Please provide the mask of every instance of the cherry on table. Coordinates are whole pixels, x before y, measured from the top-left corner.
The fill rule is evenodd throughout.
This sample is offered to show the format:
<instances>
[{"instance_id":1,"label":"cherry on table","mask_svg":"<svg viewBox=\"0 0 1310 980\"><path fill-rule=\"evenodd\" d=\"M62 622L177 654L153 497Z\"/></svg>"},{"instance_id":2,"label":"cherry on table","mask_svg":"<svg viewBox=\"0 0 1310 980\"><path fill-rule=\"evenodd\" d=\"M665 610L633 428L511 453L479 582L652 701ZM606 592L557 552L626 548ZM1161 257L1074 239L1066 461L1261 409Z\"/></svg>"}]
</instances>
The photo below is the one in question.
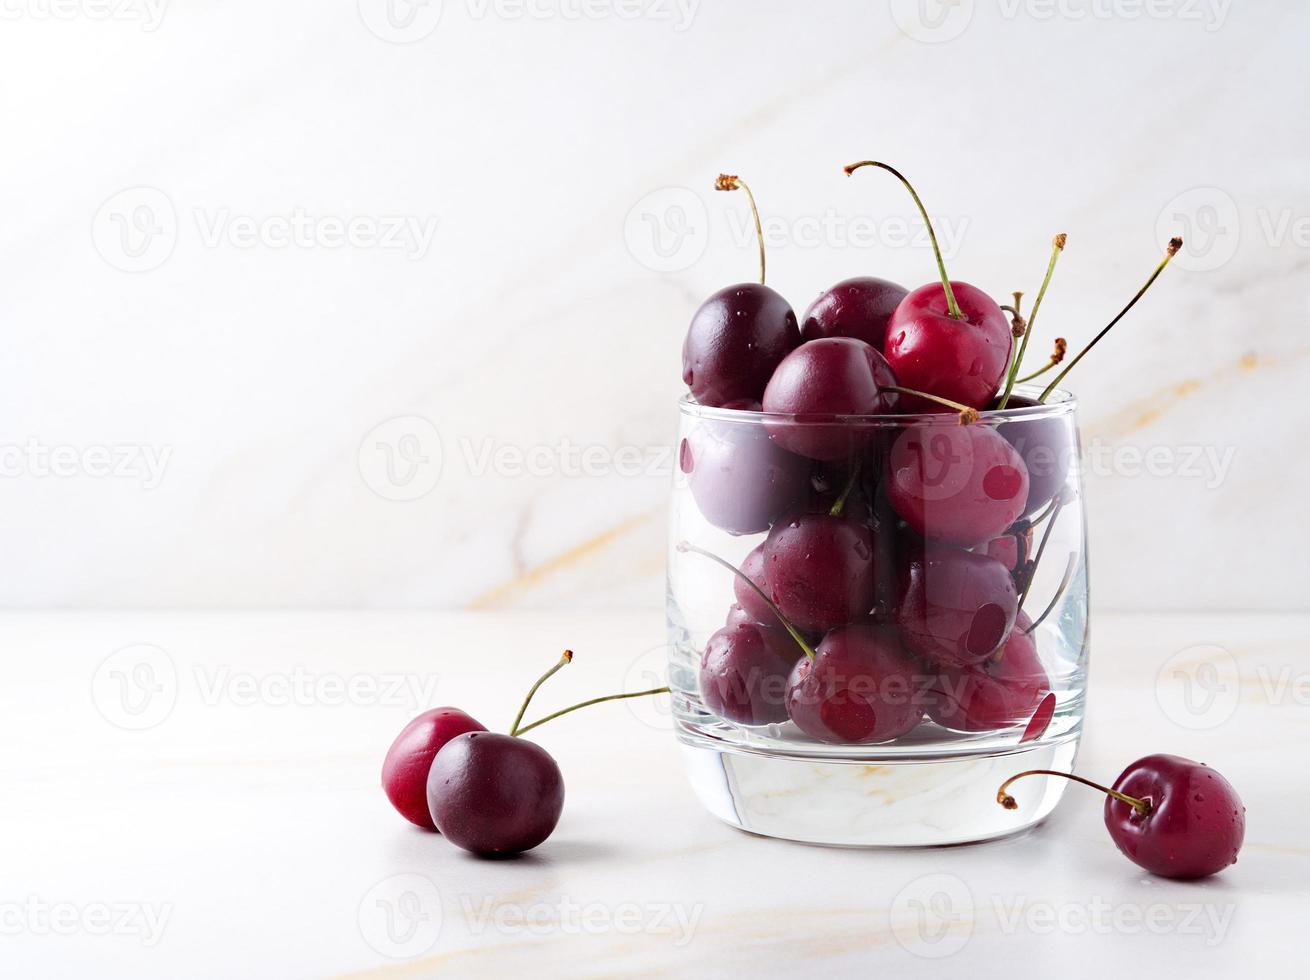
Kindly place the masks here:
<instances>
[{"instance_id":1,"label":"cherry on table","mask_svg":"<svg viewBox=\"0 0 1310 980\"><path fill-rule=\"evenodd\" d=\"M909 191L928 229L941 282L924 285L906 295L889 319L883 351L901 385L982 410L992 401L1005 379L1013 344L1012 327L1003 310L987 293L969 284L949 280L932 224L915 189L897 169L877 161L863 161L844 168L848 175L865 166L877 167L894 175ZM941 409L924 399L907 398L900 408L908 412L933 412Z\"/></svg>"},{"instance_id":2,"label":"cherry on table","mask_svg":"<svg viewBox=\"0 0 1310 980\"><path fill-rule=\"evenodd\" d=\"M952 548L928 546L921 557L911 560L907 584L895 617L906 647L942 667L971 667L982 663L997 652L1011 635L1018 614L1018 596L1013 577L1003 564L988 556Z\"/></svg>"},{"instance_id":3,"label":"cherry on table","mask_svg":"<svg viewBox=\"0 0 1310 980\"><path fill-rule=\"evenodd\" d=\"M737 623L724 627L712 634L702 655L699 672L699 685L704 703L715 714L729 721L748 726L758 726L787 721L786 692L788 675L804 651L784 632L753 623Z\"/></svg>"},{"instance_id":4,"label":"cherry on table","mask_svg":"<svg viewBox=\"0 0 1310 980\"><path fill-rule=\"evenodd\" d=\"M802 318L800 329L802 342L827 337L847 337L862 340L882 352L891 315L908 292L898 284L877 277L857 277L841 281L824 292L811 304Z\"/></svg>"},{"instance_id":5,"label":"cherry on table","mask_svg":"<svg viewBox=\"0 0 1310 980\"><path fill-rule=\"evenodd\" d=\"M858 623L832 630L816 648L814 659L806 657L797 662L788 681L786 701L789 717L807 735L824 742L846 744L880 742L899 737L914 728L924 716L921 670L914 658L904 650L891 629Z\"/></svg>"},{"instance_id":6,"label":"cherry on table","mask_svg":"<svg viewBox=\"0 0 1310 980\"><path fill-rule=\"evenodd\" d=\"M1042 664L1034 638L1027 631L1032 625L1027 616L1020 612L1010 635L998 653L981 663L968 667L943 667L933 687L933 695L926 707L927 716L945 728L965 732L995 731L1030 722L1050 691L1050 680Z\"/></svg>"},{"instance_id":7,"label":"cherry on table","mask_svg":"<svg viewBox=\"0 0 1310 980\"><path fill-rule=\"evenodd\" d=\"M799 346L782 360L768 383L761 403L768 414L791 416L790 420L765 418L770 436L780 445L797 454L818 460L833 460L851 457L868 443L871 432L855 423L843 422L841 417L881 415L890 412L897 403L898 395L888 389L897 385L897 379L881 354L864 341L843 337L815 339Z\"/></svg>"},{"instance_id":8,"label":"cherry on table","mask_svg":"<svg viewBox=\"0 0 1310 980\"><path fill-rule=\"evenodd\" d=\"M893 509L918 533L932 540L968 547L982 545L1005 532L1021 514L1029 498L1029 478L1023 460L1013 446L994 429L984 424L962 425L928 423L908 427L897 438L887 458L886 491Z\"/></svg>"},{"instance_id":9,"label":"cherry on table","mask_svg":"<svg viewBox=\"0 0 1310 980\"><path fill-rule=\"evenodd\" d=\"M437 830L428 808L427 787L428 774L435 756L452 739L469 732L486 731L485 727L460 709L449 707L440 707L423 712L408 723L395 739L384 759L381 778L384 791L395 809L411 823L428 830Z\"/></svg>"},{"instance_id":10,"label":"cherry on table","mask_svg":"<svg viewBox=\"0 0 1310 980\"><path fill-rule=\"evenodd\" d=\"M710 523L734 535L751 534L767 530L775 520L805 497L809 487L809 461L780 447L757 421L702 419L680 447L679 465L687 477L689 488L701 512Z\"/></svg>"},{"instance_id":11,"label":"cherry on table","mask_svg":"<svg viewBox=\"0 0 1310 980\"><path fill-rule=\"evenodd\" d=\"M542 747L521 737L483 731L464 734L447 743L434 759L426 785L432 820L443 835L460 847L479 855L508 855L530 850L546 840L556 827L564 804L564 786L561 771L553 758Z\"/></svg>"},{"instance_id":12,"label":"cherry on table","mask_svg":"<svg viewBox=\"0 0 1310 980\"><path fill-rule=\"evenodd\" d=\"M765 284L765 259L758 210L749 188L737 177L721 174L716 183L716 190L745 190L755 219L760 251L760 283L743 283L721 289L704 302L692 318L683 346L683 378L698 403L714 408L742 400L760 400L777 364L801 342L796 315L785 299Z\"/></svg>"},{"instance_id":13,"label":"cherry on table","mask_svg":"<svg viewBox=\"0 0 1310 980\"><path fill-rule=\"evenodd\" d=\"M774 525L762 547L765 591L787 620L803 631L819 633L866 616L874 606L875 580L873 529L846 517L801 512Z\"/></svg>"},{"instance_id":14,"label":"cherry on table","mask_svg":"<svg viewBox=\"0 0 1310 980\"><path fill-rule=\"evenodd\" d=\"M1019 805L1006 791L1013 782L1027 775L1046 775L1068 778L1107 794L1102 818L1117 847L1129 859L1151 873L1167 878L1194 879L1210 876L1235 863L1245 837L1245 809L1235 789L1221 774L1205 765L1174 755L1153 753L1129 765L1109 789L1074 774L1039 769L1013 776L998 789L997 800L1009 810Z\"/></svg>"}]
</instances>

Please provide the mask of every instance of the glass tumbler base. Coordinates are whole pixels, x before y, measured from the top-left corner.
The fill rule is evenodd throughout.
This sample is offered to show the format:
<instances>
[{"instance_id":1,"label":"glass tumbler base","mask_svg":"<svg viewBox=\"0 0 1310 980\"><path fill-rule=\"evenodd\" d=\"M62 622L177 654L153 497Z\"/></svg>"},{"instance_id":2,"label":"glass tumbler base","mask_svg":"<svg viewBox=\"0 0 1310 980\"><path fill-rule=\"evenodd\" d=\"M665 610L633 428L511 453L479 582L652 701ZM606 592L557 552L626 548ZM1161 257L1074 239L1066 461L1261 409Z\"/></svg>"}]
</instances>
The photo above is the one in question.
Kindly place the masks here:
<instances>
[{"instance_id":1,"label":"glass tumbler base","mask_svg":"<svg viewBox=\"0 0 1310 980\"><path fill-rule=\"evenodd\" d=\"M1055 743L1020 747L994 755L926 760L817 761L742 751L700 739L681 741L684 760L692 786L706 810L727 823L750 833L813 844L856 847L898 847L948 845L983 841L1012 834L1037 824L1054 810L1069 781L1045 776L1029 777L1016 787L1017 810L1005 810L996 800L997 789L1008 777L1030 768L1072 772L1078 741L1076 735Z\"/></svg>"}]
</instances>

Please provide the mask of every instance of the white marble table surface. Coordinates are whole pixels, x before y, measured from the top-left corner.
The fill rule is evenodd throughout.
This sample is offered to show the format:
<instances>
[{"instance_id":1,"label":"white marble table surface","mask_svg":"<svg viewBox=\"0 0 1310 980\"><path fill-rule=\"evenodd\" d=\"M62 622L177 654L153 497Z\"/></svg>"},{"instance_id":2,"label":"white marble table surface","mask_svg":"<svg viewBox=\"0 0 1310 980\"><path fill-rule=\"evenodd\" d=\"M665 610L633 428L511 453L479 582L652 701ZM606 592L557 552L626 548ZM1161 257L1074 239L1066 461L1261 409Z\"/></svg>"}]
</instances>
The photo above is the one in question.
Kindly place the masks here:
<instances>
[{"instance_id":1,"label":"white marble table surface","mask_svg":"<svg viewBox=\"0 0 1310 980\"><path fill-rule=\"evenodd\" d=\"M1300 937L1310 905L1310 852L1302 835L1310 796L1302 756L1310 693L1302 647L1310 616L1100 616L1095 624L1091 715L1079 771L1103 779L1146 752L1171 751L1215 764L1234 782L1248 805L1248 836L1240 863L1213 881L1188 885L1151 878L1120 857L1104 834L1097 797L1073 787L1053 817L1030 834L986 845L896 852L821 849L747 836L703 813L685 781L667 721L654 706L603 705L539 730L567 777L567 808L554 838L522 860L483 862L401 822L378 789L379 760L400 725L426 703L457 703L492 727L506 726L525 687L568 644L578 657L539 697L543 710L614 689L641 676L662 633L658 613L567 614L16 613L0 616L6 675L0 689L0 976L192 977L663 976L889 976L980 977L1301 975Z\"/></svg>"}]
</instances>

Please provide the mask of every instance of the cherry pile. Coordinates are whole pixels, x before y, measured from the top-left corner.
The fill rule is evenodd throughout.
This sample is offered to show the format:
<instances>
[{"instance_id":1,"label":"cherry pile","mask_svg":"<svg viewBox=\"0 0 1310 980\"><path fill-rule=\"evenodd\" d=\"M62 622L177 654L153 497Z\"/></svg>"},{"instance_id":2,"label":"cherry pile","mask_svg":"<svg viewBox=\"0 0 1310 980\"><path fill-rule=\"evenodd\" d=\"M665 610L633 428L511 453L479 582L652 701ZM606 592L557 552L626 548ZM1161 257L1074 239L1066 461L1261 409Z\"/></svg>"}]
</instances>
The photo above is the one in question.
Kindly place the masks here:
<instances>
[{"instance_id":1,"label":"cherry pile","mask_svg":"<svg viewBox=\"0 0 1310 980\"><path fill-rule=\"evenodd\" d=\"M667 692L667 688L599 697L558 711L528 725L521 724L530 702L543 683L574 658L570 650L531 687L507 735L491 732L462 710L451 707L434 708L419 715L404 727L387 752L382 769L382 786L389 800L402 817L425 830L436 831L461 848L482 856L507 856L530 850L545 841L555 830L563 810L564 784L559 766L544 748L521 737L528 731L565 714L593 704Z\"/></svg>"},{"instance_id":2,"label":"cherry pile","mask_svg":"<svg viewBox=\"0 0 1310 980\"><path fill-rule=\"evenodd\" d=\"M704 706L726 721L755 726L793 722L804 734L829 743L870 743L901 737L926 718L950 730L981 733L1026 725L1023 738L1038 738L1052 717L1054 698L1033 637L1035 622L1022 610L1041 552L1033 532L1048 534L1065 503L1075 437L1066 419L992 413L1041 405L1069 369L1065 368L1037 399L1017 396L1013 388L1056 367L1065 358L1063 338L1044 368L1020 377L1020 364L1066 236L1056 235L1043 283L1027 320L1021 312L1022 293L1003 306L975 285L949 279L925 208L910 182L891 165L868 160L845 168L847 175L867 166L891 172L908 190L928 227L940 280L909 290L880 277L846 279L820 295L799 320L783 297L765 284L766 261L760 237L760 282L730 286L709 297L692 318L683 349L683 376L697 404L722 411L705 416L680 447L680 464L698 508L709 523L733 535L766 534L736 572L735 604L701 656L700 685ZM1182 245L1176 238L1144 287L1092 343L1096 343L1134 305ZM740 177L720 175L717 190L743 190L760 227L754 195Z\"/></svg>"}]
</instances>

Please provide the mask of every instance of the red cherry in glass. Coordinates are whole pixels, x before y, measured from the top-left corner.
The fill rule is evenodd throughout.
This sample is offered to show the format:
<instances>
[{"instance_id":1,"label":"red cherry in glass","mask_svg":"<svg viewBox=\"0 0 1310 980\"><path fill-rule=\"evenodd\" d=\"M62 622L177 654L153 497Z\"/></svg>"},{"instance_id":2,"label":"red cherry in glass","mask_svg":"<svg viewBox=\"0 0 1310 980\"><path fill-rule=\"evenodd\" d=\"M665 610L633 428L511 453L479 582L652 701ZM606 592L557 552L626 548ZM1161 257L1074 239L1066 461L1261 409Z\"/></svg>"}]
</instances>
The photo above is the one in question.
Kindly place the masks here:
<instances>
[{"instance_id":1,"label":"red cherry in glass","mask_svg":"<svg viewBox=\"0 0 1310 980\"><path fill-rule=\"evenodd\" d=\"M820 633L865 616L872 609L875 596L874 545L872 528L855 521L826 514L797 514L774 525L763 545L764 590L786 618L799 630Z\"/></svg>"},{"instance_id":2,"label":"red cherry in glass","mask_svg":"<svg viewBox=\"0 0 1310 980\"><path fill-rule=\"evenodd\" d=\"M471 732L449 741L435 757L427 782L427 795L432 819L439 831L459 847L480 855L508 855L530 850L548 838L557 825L564 803L564 783L557 763L542 747L521 737L488 732Z\"/></svg>"},{"instance_id":3,"label":"red cherry in glass","mask_svg":"<svg viewBox=\"0 0 1310 980\"><path fill-rule=\"evenodd\" d=\"M926 424L908 427L893 444L887 460L886 491L892 507L915 531L929 539L968 547L982 545L1006 531L1022 513L1029 496L1029 476L1020 454L996 430L985 425Z\"/></svg>"},{"instance_id":4,"label":"red cherry in glass","mask_svg":"<svg viewBox=\"0 0 1310 980\"><path fill-rule=\"evenodd\" d=\"M1004 312L985 292L964 282L954 282L948 278L933 227L920 198L908 180L895 168L877 161L864 161L845 167L847 175L864 166L874 166L893 174L909 191L927 227L941 281L910 291L890 316L883 350L900 384L977 409L988 406L1005 381L1013 343L1012 327ZM904 412L933 412L941 409L927 400L907 397L900 407Z\"/></svg>"},{"instance_id":5,"label":"red cherry in glass","mask_svg":"<svg viewBox=\"0 0 1310 980\"><path fill-rule=\"evenodd\" d=\"M756 622L771 628L782 629L782 624L766 601L739 576L733 579L734 594L738 604L750 621ZM754 583L767 594L769 590L764 567L764 546L762 542L748 554L741 564L740 573Z\"/></svg>"},{"instance_id":6,"label":"red cherry in glass","mask_svg":"<svg viewBox=\"0 0 1310 980\"><path fill-rule=\"evenodd\" d=\"M942 286L933 282L909 293L890 319L884 349L889 363L902 385L981 409L992 402L1004 380L1013 340L1010 323L1001 308L983 291L960 281L951 284L963 315L960 319L951 316ZM907 412L930 412L942 410L937 405L922 399L907 398L901 409Z\"/></svg>"},{"instance_id":7,"label":"red cherry in glass","mask_svg":"<svg viewBox=\"0 0 1310 980\"><path fill-rule=\"evenodd\" d=\"M820 741L840 744L879 742L896 738L916 727L923 715L922 673L915 660L902 648L893 631L872 625L848 625L831 631L817 647L814 659L803 658L796 663L787 685L787 707L790 718L806 734Z\"/></svg>"},{"instance_id":8,"label":"red cherry in glass","mask_svg":"<svg viewBox=\"0 0 1310 980\"><path fill-rule=\"evenodd\" d=\"M1011 635L1018 612L1018 595L1011 573L999 562L988 556L967 551L930 546L920 558L910 562L908 583L897 612L897 624L906 647L942 667L967 667L978 665L996 653Z\"/></svg>"},{"instance_id":9,"label":"red cherry in glass","mask_svg":"<svg viewBox=\"0 0 1310 980\"><path fill-rule=\"evenodd\" d=\"M799 646L786 633L751 623L739 623L722 628L711 635L701 659L699 681L703 701L712 712L722 718L742 725L755 726L784 722L787 718L785 699L788 676L796 662L803 654Z\"/></svg>"},{"instance_id":10,"label":"red cherry in glass","mask_svg":"<svg viewBox=\"0 0 1310 980\"><path fill-rule=\"evenodd\" d=\"M999 424L997 432L1013 445L1022 458L1029 476L1029 492L1021 517L1029 517L1047 505L1067 485L1074 462L1078 457L1077 436L1067 418L1038 418ZM1034 399L1020 395L1011 395L1008 409L1032 408L1039 404Z\"/></svg>"},{"instance_id":11,"label":"red cherry in glass","mask_svg":"<svg viewBox=\"0 0 1310 980\"><path fill-rule=\"evenodd\" d=\"M872 433L858 425L841 422L842 417L886 414L895 407L899 395L886 389L897 385L897 379L880 353L864 341L841 337L817 339L803 344L784 358L768 383L762 402L765 413L795 417L791 420L765 418L770 436L780 445L800 455L819 460L835 460L851 456L867 444Z\"/></svg>"},{"instance_id":12,"label":"red cherry in glass","mask_svg":"<svg viewBox=\"0 0 1310 980\"><path fill-rule=\"evenodd\" d=\"M690 490L701 512L710 523L734 535L757 533L766 530L776 519L806 496L809 488L810 462L781 448L758 423L703 419L680 447L680 467L687 477Z\"/></svg>"},{"instance_id":13,"label":"red cherry in glass","mask_svg":"<svg viewBox=\"0 0 1310 980\"><path fill-rule=\"evenodd\" d=\"M1032 622L1021 612L1009 637L997 655L971 667L944 667L933 687L933 697L928 701L926 713L933 721L949 729L965 732L995 731L1030 722L1050 690L1049 678L1041 662L1034 638L1026 632Z\"/></svg>"},{"instance_id":14,"label":"red cherry in glass","mask_svg":"<svg viewBox=\"0 0 1310 980\"><path fill-rule=\"evenodd\" d=\"M777 365L800 341L796 315L784 298L764 284L766 272L762 230L755 200L747 185L735 176L721 174L716 182L716 190L745 190L755 221L760 254L760 282L731 286L714 293L694 315L683 345L683 378L698 403L714 408L746 401L759 401Z\"/></svg>"},{"instance_id":15,"label":"red cherry in glass","mask_svg":"<svg viewBox=\"0 0 1310 980\"><path fill-rule=\"evenodd\" d=\"M389 800L400 814L415 825L430 830L436 830L429 811L427 796L427 779L434 758L441 748L457 736L473 731L486 731L485 727L461 710L451 707L440 707L423 712L404 727L387 752L382 769L382 785Z\"/></svg>"},{"instance_id":16,"label":"red cherry in glass","mask_svg":"<svg viewBox=\"0 0 1310 980\"><path fill-rule=\"evenodd\" d=\"M1118 849L1129 859L1151 873L1167 878L1196 879L1212 875L1235 863L1244 840L1246 810L1233 786L1220 774L1206 765L1173 755L1153 754L1138 760L1126 768L1110 789L1069 773L1037 770L1012 777L998 791L997 800L1008 809L1018 808L1014 798L1006 792L1011 782L1030 774L1062 776L1107 793L1103 820Z\"/></svg>"},{"instance_id":17,"label":"red cherry in glass","mask_svg":"<svg viewBox=\"0 0 1310 980\"><path fill-rule=\"evenodd\" d=\"M847 337L862 340L882 352L891 315L908 291L898 284L875 277L856 277L839 282L823 293L813 302L803 316L800 329L802 342L827 337Z\"/></svg>"}]
</instances>

